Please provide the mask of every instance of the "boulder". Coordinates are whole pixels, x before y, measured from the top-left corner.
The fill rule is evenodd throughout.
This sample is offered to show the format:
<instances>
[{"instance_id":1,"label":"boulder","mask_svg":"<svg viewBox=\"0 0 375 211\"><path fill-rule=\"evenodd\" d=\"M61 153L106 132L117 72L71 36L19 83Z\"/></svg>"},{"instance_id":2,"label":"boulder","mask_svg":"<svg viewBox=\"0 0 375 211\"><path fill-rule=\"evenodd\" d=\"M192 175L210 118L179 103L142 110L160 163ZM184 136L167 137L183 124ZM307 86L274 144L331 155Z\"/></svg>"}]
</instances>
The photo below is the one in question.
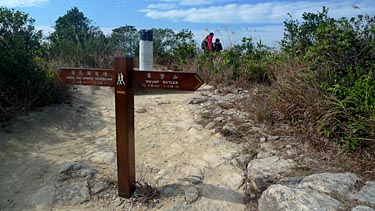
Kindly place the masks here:
<instances>
[{"instance_id":1,"label":"boulder","mask_svg":"<svg viewBox=\"0 0 375 211\"><path fill-rule=\"evenodd\" d=\"M247 170L248 174L248 178L250 183L256 190L260 192L264 190L276 180L280 178L282 174L290 172L296 165L295 161L283 159L276 156L271 156L273 157L269 157L261 159L256 159L249 162Z\"/></svg>"},{"instance_id":2,"label":"boulder","mask_svg":"<svg viewBox=\"0 0 375 211\"><path fill-rule=\"evenodd\" d=\"M359 192L354 195L355 198L362 202L368 203L369 204L373 206L375 206L375 181L370 181L366 182L364 187L362 187L362 188Z\"/></svg>"},{"instance_id":3,"label":"boulder","mask_svg":"<svg viewBox=\"0 0 375 211\"><path fill-rule=\"evenodd\" d=\"M89 187L89 185L87 181L83 179L81 179L77 181L72 181L69 183L64 184L64 185L57 197L60 201L60 203L71 205L76 205L81 204L91 199Z\"/></svg>"},{"instance_id":4,"label":"boulder","mask_svg":"<svg viewBox=\"0 0 375 211\"><path fill-rule=\"evenodd\" d=\"M62 165L59 169L56 176L56 183L52 188L42 189L38 190L38 194L42 196L45 192L49 191L52 196L41 202L48 205L52 201L57 204L64 205L77 205L81 204L90 200L92 195L99 193L109 188L111 183L105 178L97 175L97 170L90 167L80 162L67 162Z\"/></svg>"},{"instance_id":5,"label":"boulder","mask_svg":"<svg viewBox=\"0 0 375 211\"><path fill-rule=\"evenodd\" d=\"M296 211L333 211L342 208L342 203L324 193L320 193L314 190L301 189L293 188L281 185L271 185L267 190L263 192L258 202L259 211L287 211L291 210Z\"/></svg>"},{"instance_id":6,"label":"boulder","mask_svg":"<svg viewBox=\"0 0 375 211\"><path fill-rule=\"evenodd\" d=\"M353 190L359 179L355 174L351 173L317 173L319 174L314 174L306 177L302 180L298 186L300 188L308 188L312 189L329 194L337 194L341 196L346 196L349 192Z\"/></svg>"}]
</instances>

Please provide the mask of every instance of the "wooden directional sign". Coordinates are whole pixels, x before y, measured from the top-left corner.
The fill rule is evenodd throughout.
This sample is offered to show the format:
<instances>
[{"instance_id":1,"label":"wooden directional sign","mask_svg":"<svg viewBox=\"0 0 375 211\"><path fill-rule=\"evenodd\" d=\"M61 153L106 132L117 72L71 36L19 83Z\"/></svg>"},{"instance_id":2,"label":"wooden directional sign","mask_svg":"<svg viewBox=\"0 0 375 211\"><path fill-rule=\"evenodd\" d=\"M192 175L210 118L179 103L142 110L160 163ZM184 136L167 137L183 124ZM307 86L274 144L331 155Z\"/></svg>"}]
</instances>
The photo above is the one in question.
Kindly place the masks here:
<instances>
[{"instance_id":1,"label":"wooden directional sign","mask_svg":"<svg viewBox=\"0 0 375 211\"><path fill-rule=\"evenodd\" d=\"M205 82L195 73L157 71L134 71L132 57L115 57L115 69L74 68L61 68L58 75L62 82L67 84L105 86L115 86L115 92L116 131L117 164L118 168L118 194L122 197L130 198L135 189L136 180L135 173L135 154L134 131L134 89L157 89L176 90L195 91Z\"/></svg>"},{"instance_id":2,"label":"wooden directional sign","mask_svg":"<svg viewBox=\"0 0 375 211\"><path fill-rule=\"evenodd\" d=\"M134 71L132 83L132 87L138 89L159 89L174 90L195 91L203 84L203 80L195 73L178 72L144 71Z\"/></svg>"},{"instance_id":3,"label":"wooden directional sign","mask_svg":"<svg viewBox=\"0 0 375 211\"><path fill-rule=\"evenodd\" d=\"M157 89L174 90L195 91L203 84L203 80L195 73L179 72L155 71L133 71L133 75L131 79L131 84L132 88L139 89ZM79 68L61 68L59 72L59 77L65 84L85 85L108 86L115 86L116 80L115 75L115 71L111 69L99 69L89 68L85 69Z\"/></svg>"}]
</instances>

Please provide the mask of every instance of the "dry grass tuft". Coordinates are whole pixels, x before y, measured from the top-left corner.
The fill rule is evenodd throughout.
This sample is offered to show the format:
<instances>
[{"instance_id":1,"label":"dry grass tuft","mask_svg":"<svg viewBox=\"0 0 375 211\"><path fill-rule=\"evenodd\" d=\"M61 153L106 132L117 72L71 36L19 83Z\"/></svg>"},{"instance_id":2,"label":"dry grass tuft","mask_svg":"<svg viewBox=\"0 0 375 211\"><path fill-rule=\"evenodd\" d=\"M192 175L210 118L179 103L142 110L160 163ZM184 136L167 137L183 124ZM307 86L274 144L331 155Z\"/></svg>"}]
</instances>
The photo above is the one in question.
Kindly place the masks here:
<instances>
[{"instance_id":1,"label":"dry grass tuft","mask_svg":"<svg viewBox=\"0 0 375 211\"><path fill-rule=\"evenodd\" d=\"M137 181L136 190L133 194L133 196L132 201L137 203L138 204L145 205L149 208L152 208L156 206L159 202L159 198L160 194L158 190L150 185L148 183L141 180L139 181Z\"/></svg>"}]
</instances>

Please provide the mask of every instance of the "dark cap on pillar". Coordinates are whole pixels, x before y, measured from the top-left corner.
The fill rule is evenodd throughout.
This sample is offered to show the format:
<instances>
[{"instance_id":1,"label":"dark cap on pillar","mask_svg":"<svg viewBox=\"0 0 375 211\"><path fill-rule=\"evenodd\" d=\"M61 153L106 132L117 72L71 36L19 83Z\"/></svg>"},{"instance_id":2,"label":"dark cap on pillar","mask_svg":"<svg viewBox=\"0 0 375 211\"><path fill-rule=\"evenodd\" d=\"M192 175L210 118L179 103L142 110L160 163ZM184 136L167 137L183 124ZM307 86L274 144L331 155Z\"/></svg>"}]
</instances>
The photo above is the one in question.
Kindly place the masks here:
<instances>
[{"instance_id":1,"label":"dark cap on pillar","mask_svg":"<svg viewBox=\"0 0 375 211\"><path fill-rule=\"evenodd\" d=\"M145 41L153 41L153 31L151 30L140 30L140 40Z\"/></svg>"}]
</instances>

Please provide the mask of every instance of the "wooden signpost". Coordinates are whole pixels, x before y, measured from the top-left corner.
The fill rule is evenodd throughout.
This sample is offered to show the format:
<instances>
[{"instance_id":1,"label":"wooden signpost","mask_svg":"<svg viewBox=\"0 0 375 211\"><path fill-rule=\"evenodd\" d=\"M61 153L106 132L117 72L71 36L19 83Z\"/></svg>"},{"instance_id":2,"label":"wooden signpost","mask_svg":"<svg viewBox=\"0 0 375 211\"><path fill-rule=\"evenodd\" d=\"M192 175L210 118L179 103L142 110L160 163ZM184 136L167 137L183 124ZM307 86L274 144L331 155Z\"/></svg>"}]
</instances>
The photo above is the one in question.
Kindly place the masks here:
<instances>
[{"instance_id":1,"label":"wooden signpost","mask_svg":"<svg viewBox=\"0 0 375 211\"><path fill-rule=\"evenodd\" d=\"M115 69L77 68L60 68L58 75L62 82L66 84L83 85L106 86L115 87L115 101L116 133L117 162L118 170L118 195L126 198L130 198L135 189L136 180L135 171L134 113L134 89L157 89L174 90L195 91L205 82L195 73L155 71L134 71L133 57L115 57Z\"/></svg>"}]
</instances>

